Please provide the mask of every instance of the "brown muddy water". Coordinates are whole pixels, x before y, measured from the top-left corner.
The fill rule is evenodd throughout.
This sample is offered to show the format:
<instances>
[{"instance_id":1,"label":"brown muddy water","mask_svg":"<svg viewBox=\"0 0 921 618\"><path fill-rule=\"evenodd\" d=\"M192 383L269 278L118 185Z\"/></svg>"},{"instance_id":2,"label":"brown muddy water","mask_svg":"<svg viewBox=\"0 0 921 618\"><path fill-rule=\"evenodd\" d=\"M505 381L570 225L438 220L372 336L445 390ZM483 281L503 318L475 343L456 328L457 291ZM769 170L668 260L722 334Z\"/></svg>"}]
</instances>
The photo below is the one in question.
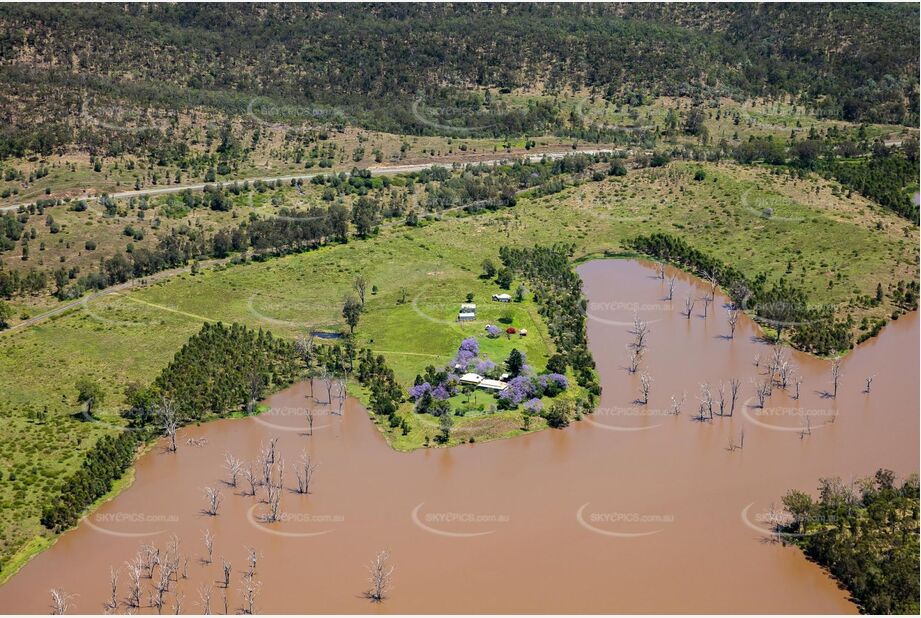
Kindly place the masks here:
<instances>
[{"instance_id":1,"label":"brown muddy water","mask_svg":"<svg viewBox=\"0 0 921 618\"><path fill-rule=\"evenodd\" d=\"M844 359L838 398L829 399L830 363L787 351L803 380L798 402L778 388L762 409L754 407L755 380L760 379L771 353L750 320L743 318L730 341L724 309L711 306L706 319L699 301L689 321L680 312L686 295L704 296L704 286L679 272L673 304L664 301L666 286L647 264L606 259L579 267L590 302L589 339L605 389L596 414L561 431L551 430L506 441L403 453L391 451L357 402L349 400L343 416L319 415L313 436L304 435L304 406L323 408L309 400L309 385L299 384L267 400L273 410L258 418L221 421L182 430L178 454L155 450L139 459L135 483L32 561L0 589L0 612L47 613L52 586L74 594L72 612L99 613L109 595L109 566L121 568L119 598L127 594L125 565L145 542L164 548L173 533L190 559L187 578L173 585L163 612L169 612L176 589L184 595L183 612L200 612L198 587L213 587L212 611L223 612L219 555L234 564L227 605L232 613L241 608L240 585L248 545L258 549L256 610L262 613L590 613L855 613L846 593L796 549L770 542L770 512L789 488L814 491L819 477L838 476L850 481L886 466L903 475L917 470L919 457L918 320L916 313L899 320ZM261 523L268 506L223 485L224 501L216 518L201 514L204 487L221 485L225 452L251 461L273 435L286 464L286 485L293 488L295 461L305 447L320 464L309 497L288 491L281 497L282 523ZM742 379L741 401L733 417L695 421L700 383L732 379ZM649 404L637 405L640 377L625 370L633 311L650 323L648 350L642 367L652 378ZM361 595L367 588L367 563L385 547L392 555L394 589L383 604L373 605ZM201 565L203 529L215 533L214 565ZM668 415L672 395L688 395L680 416ZM875 374L871 395L863 393L865 377ZM729 450L744 429L744 449ZM187 438L207 438L203 447L188 446ZM809 415L810 434L802 436L804 413Z\"/></svg>"}]
</instances>

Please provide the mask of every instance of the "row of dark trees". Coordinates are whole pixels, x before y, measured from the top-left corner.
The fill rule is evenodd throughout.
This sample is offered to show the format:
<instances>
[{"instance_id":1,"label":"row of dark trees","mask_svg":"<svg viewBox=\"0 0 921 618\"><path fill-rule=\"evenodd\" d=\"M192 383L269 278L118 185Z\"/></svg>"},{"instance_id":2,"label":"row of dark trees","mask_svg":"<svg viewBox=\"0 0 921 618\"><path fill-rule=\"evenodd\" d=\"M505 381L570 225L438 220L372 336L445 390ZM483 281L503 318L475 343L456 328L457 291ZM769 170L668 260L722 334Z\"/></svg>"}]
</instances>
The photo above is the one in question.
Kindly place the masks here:
<instances>
[{"instance_id":1,"label":"row of dark trees","mask_svg":"<svg viewBox=\"0 0 921 618\"><path fill-rule=\"evenodd\" d=\"M87 507L110 490L114 481L120 478L132 463L141 437L139 433L131 431L125 431L115 436L104 436L88 451L80 468L65 480L56 498L44 508L41 517L41 523L50 530L58 532L73 526Z\"/></svg>"},{"instance_id":2,"label":"row of dark trees","mask_svg":"<svg viewBox=\"0 0 921 618\"><path fill-rule=\"evenodd\" d=\"M586 301L582 293L582 280L571 267L570 259L574 250L574 245L557 244L552 246L536 246L532 248L501 247L499 256L506 268L522 277L531 287L540 312L546 322L557 351L548 361L547 372L565 374L567 367L571 367L579 383L595 396L601 392L594 371L595 364L587 345L585 322Z\"/></svg>"},{"instance_id":3,"label":"row of dark trees","mask_svg":"<svg viewBox=\"0 0 921 618\"><path fill-rule=\"evenodd\" d=\"M397 410L405 398L403 390L398 383L392 369L387 364L384 357L380 355L375 356L370 349L365 349L359 356L359 362L356 377L360 384L370 389L371 396L371 410L379 415L387 416L391 426L396 426L401 423L401 419L397 416Z\"/></svg>"},{"instance_id":4,"label":"row of dark trees","mask_svg":"<svg viewBox=\"0 0 921 618\"><path fill-rule=\"evenodd\" d=\"M813 307L808 302L805 292L794 287L783 279L769 286L766 274L760 273L751 280L735 268L690 246L681 238L664 233L655 233L633 239L630 244L637 251L676 265L703 278L714 280L726 291L737 308L753 311L756 317L776 331L779 339L785 330L792 330L791 341L796 347L820 355L827 355L849 349L853 344L850 317L843 321L836 319L832 308L823 306Z\"/></svg>"},{"instance_id":5,"label":"row of dark trees","mask_svg":"<svg viewBox=\"0 0 921 618\"><path fill-rule=\"evenodd\" d=\"M201 330L187 341L149 388L136 390L127 415L134 424L143 425L152 421L153 404L161 398L169 399L176 408L179 423L193 422L211 415L221 416L242 410L247 410L267 392L291 383L297 378L302 369L294 344L288 340L275 337L268 331L260 330L256 331L235 323L229 326L219 322L204 324Z\"/></svg>"}]
</instances>

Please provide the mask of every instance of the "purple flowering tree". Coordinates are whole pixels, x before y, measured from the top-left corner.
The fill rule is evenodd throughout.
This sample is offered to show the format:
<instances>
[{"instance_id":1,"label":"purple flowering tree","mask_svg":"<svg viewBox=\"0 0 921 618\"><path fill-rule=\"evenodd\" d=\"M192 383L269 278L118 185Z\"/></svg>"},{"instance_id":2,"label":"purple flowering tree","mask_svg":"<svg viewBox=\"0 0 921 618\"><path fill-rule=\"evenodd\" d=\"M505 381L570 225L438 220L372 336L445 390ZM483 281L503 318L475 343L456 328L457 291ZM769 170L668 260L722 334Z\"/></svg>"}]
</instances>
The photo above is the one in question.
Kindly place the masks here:
<instances>
[{"instance_id":1,"label":"purple flowering tree","mask_svg":"<svg viewBox=\"0 0 921 618\"><path fill-rule=\"evenodd\" d=\"M486 325L486 333L489 338L495 338L499 337L502 331L497 327L493 325Z\"/></svg>"},{"instance_id":2,"label":"purple flowering tree","mask_svg":"<svg viewBox=\"0 0 921 618\"><path fill-rule=\"evenodd\" d=\"M464 339L461 343L459 347L459 352L469 352L475 358L479 353L479 347L477 339L474 337L469 337Z\"/></svg>"},{"instance_id":3,"label":"purple flowering tree","mask_svg":"<svg viewBox=\"0 0 921 618\"><path fill-rule=\"evenodd\" d=\"M495 375L497 369L497 365L492 361L488 359L484 359L477 363L475 369L476 373L485 376L491 376Z\"/></svg>"},{"instance_id":4,"label":"purple flowering tree","mask_svg":"<svg viewBox=\"0 0 921 618\"><path fill-rule=\"evenodd\" d=\"M538 381L539 386L545 396L553 397L557 395L568 388L568 380L564 375L557 373L552 373L539 376Z\"/></svg>"},{"instance_id":5,"label":"purple flowering tree","mask_svg":"<svg viewBox=\"0 0 921 618\"><path fill-rule=\"evenodd\" d=\"M470 364L476 359L476 355L468 350L460 349L453 360L450 369L462 372L466 372Z\"/></svg>"},{"instance_id":6,"label":"purple flowering tree","mask_svg":"<svg viewBox=\"0 0 921 618\"><path fill-rule=\"evenodd\" d=\"M412 401L416 401L420 399L426 392L430 392L432 389L431 385L427 381L422 383L414 386L409 389L409 396Z\"/></svg>"},{"instance_id":7,"label":"purple flowering tree","mask_svg":"<svg viewBox=\"0 0 921 618\"><path fill-rule=\"evenodd\" d=\"M534 393L534 386L529 378L523 376L519 376L512 379L504 390L499 395L499 401L502 406L510 409L516 407L523 401L531 397Z\"/></svg>"},{"instance_id":8,"label":"purple flowering tree","mask_svg":"<svg viewBox=\"0 0 921 618\"><path fill-rule=\"evenodd\" d=\"M432 397L436 400L445 400L449 398L450 394L447 387L443 384L436 386L432 391Z\"/></svg>"},{"instance_id":9,"label":"purple flowering tree","mask_svg":"<svg viewBox=\"0 0 921 618\"><path fill-rule=\"evenodd\" d=\"M541 400L537 398L533 398L525 402L524 407L526 413L534 415L538 415L542 411L543 405Z\"/></svg>"}]
</instances>

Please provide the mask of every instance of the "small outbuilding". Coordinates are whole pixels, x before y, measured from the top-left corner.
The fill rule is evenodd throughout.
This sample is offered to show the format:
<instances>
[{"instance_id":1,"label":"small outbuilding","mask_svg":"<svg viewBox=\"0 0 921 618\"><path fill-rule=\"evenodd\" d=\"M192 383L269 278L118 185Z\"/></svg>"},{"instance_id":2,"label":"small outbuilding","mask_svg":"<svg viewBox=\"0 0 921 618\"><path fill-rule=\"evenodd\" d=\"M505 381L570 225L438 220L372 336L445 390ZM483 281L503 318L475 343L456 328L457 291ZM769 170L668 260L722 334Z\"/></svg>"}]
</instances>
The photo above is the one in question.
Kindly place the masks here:
<instances>
[{"instance_id":1,"label":"small outbuilding","mask_svg":"<svg viewBox=\"0 0 921 618\"><path fill-rule=\"evenodd\" d=\"M492 297L493 300L499 302L511 302L512 298L510 294L504 293L499 294L494 294Z\"/></svg>"}]
</instances>

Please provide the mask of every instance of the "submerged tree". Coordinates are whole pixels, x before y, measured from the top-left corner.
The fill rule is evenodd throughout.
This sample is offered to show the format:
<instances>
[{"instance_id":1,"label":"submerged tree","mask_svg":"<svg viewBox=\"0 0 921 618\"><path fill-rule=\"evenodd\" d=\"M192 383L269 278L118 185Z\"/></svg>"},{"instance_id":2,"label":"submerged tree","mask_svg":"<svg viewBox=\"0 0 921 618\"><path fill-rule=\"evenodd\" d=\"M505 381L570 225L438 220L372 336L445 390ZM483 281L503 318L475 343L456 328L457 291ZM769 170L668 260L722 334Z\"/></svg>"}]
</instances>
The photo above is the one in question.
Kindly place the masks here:
<instances>
[{"instance_id":1,"label":"submerged tree","mask_svg":"<svg viewBox=\"0 0 921 618\"><path fill-rule=\"evenodd\" d=\"M734 338L734 335L739 318L740 312L737 308L728 308L727 311L727 319L730 329L730 338Z\"/></svg>"},{"instance_id":2,"label":"submerged tree","mask_svg":"<svg viewBox=\"0 0 921 618\"><path fill-rule=\"evenodd\" d=\"M51 601L51 615L62 615L66 613L69 607L70 602L73 598L74 595L68 593L59 588L50 589Z\"/></svg>"},{"instance_id":3,"label":"submerged tree","mask_svg":"<svg viewBox=\"0 0 921 618\"><path fill-rule=\"evenodd\" d=\"M841 361L840 357L835 357L832 362L831 371L833 387L832 393L832 397L836 399L838 390L840 377L841 377Z\"/></svg>"},{"instance_id":4,"label":"submerged tree","mask_svg":"<svg viewBox=\"0 0 921 618\"><path fill-rule=\"evenodd\" d=\"M390 554L386 550L382 550L376 556L369 565L369 581L371 585L370 589L365 592L365 597L374 602L382 602L391 588L391 581L394 567L389 564Z\"/></svg>"}]
</instances>

